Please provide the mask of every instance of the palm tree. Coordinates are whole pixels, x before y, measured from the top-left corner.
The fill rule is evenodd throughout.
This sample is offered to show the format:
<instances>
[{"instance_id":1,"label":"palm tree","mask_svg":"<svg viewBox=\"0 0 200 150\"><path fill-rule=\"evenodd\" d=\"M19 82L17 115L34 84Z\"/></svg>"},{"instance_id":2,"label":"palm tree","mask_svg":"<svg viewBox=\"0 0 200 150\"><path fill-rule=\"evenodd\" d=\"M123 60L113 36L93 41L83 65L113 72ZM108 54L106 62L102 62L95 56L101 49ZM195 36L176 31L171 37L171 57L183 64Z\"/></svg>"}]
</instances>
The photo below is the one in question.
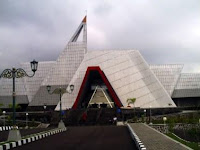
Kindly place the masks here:
<instances>
[{"instance_id":1,"label":"palm tree","mask_svg":"<svg viewBox=\"0 0 200 150\"><path fill-rule=\"evenodd\" d=\"M133 106L136 100L136 98L129 98L127 99L128 107L130 107L130 104L133 104ZM136 116L135 113L135 106L134 109L134 116Z\"/></svg>"},{"instance_id":2,"label":"palm tree","mask_svg":"<svg viewBox=\"0 0 200 150\"><path fill-rule=\"evenodd\" d=\"M127 101L129 107L131 103L132 105L133 103L133 106L136 100L136 98L128 98Z\"/></svg>"}]
</instances>

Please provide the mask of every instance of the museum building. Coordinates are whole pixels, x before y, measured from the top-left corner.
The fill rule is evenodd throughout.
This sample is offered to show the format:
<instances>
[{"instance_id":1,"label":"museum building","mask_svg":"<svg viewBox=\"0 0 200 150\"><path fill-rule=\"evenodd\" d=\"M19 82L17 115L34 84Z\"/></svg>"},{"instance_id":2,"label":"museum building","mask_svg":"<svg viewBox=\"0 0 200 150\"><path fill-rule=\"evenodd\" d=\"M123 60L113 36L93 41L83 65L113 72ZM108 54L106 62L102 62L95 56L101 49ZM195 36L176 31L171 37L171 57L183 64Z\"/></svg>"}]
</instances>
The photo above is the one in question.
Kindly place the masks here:
<instances>
[{"instance_id":1,"label":"museum building","mask_svg":"<svg viewBox=\"0 0 200 150\"><path fill-rule=\"evenodd\" d=\"M136 98L135 104L131 107L144 108L162 108L196 106L200 106L200 74L196 73L181 73L184 65L182 64L166 64L160 65L152 64L148 64L139 51L134 49L126 50L93 50L91 51L87 49L87 25L86 16L85 16L78 28L61 53L56 61L47 61L39 62L38 69L33 78L22 78L16 79L16 103L24 107L35 110L45 105L50 108L58 110L60 109L59 100L59 94L54 94L50 95L47 90L47 85L51 86L52 90L60 87L64 88L68 91L70 90L68 85L74 85L74 90L70 93L67 92L62 95L62 109L76 108L101 107L107 107L111 108L116 107L128 107L127 99L132 98ZM4 105L0 107L7 108L12 102L12 80L3 78L0 78L0 104ZM27 73L31 74L30 63L22 63L21 66Z\"/></svg>"}]
</instances>

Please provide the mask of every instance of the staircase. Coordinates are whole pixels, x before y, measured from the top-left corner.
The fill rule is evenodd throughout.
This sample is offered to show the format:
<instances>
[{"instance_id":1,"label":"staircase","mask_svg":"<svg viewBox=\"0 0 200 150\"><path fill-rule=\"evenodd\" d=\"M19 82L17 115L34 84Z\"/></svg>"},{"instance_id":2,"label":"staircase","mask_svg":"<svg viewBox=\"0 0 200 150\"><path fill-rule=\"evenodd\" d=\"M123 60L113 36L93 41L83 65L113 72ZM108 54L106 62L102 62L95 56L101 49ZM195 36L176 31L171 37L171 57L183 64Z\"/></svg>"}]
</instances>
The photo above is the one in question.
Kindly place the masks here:
<instances>
[{"instance_id":1,"label":"staircase","mask_svg":"<svg viewBox=\"0 0 200 150\"><path fill-rule=\"evenodd\" d=\"M65 124L65 125L69 126L86 125L90 125L88 126L95 125L108 125L112 124L113 120L113 116L114 118L116 115L116 109L114 108L88 108L87 111L87 115L85 123L82 119L83 113L87 110L85 109L74 109L68 110L64 119L63 120Z\"/></svg>"},{"instance_id":2,"label":"staircase","mask_svg":"<svg viewBox=\"0 0 200 150\"><path fill-rule=\"evenodd\" d=\"M110 109L112 108L102 108L101 113L97 121L97 124L102 125L107 125L112 124L113 118L115 115L116 117L116 109L114 108Z\"/></svg>"},{"instance_id":3,"label":"staircase","mask_svg":"<svg viewBox=\"0 0 200 150\"><path fill-rule=\"evenodd\" d=\"M98 108L90 108L89 110L88 108L87 115L87 119L85 123L85 125L95 125L97 120L97 117L99 113L100 109Z\"/></svg>"}]
</instances>

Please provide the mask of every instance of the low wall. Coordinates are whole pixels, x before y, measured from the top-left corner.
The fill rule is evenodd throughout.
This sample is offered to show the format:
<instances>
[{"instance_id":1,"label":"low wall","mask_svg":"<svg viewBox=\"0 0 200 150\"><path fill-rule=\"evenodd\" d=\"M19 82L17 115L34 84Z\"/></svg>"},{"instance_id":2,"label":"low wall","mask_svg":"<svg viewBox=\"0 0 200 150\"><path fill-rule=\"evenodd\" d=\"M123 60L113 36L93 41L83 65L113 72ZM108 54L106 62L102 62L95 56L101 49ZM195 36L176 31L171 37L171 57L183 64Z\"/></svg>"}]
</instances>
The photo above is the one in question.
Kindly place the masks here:
<instances>
[{"instance_id":1,"label":"low wall","mask_svg":"<svg viewBox=\"0 0 200 150\"><path fill-rule=\"evenodd\" d=\"M175 124L173 128L173 129L177 130L175 129L180 130L188 130L194 128L198 128L196 129L200 128L200 124L184 124L178 123L180 124ZM148 125L155 129L161 132L162 133L168 133L169 129L169 125L167 124L163 125L165 124L150 124L152 125Z\"/></svg>"},{"instance_id":2,"label":"low wall","mask_svg":"<svg viewBox=\"0 0 200 150\"><path fill-rule=\"evenodd\" d=\"M168 133L169 131L169 127L166 123L165 125L163 124L152 124L148 125L155 129L162 133Z\"/></svg>"}]
</instances>

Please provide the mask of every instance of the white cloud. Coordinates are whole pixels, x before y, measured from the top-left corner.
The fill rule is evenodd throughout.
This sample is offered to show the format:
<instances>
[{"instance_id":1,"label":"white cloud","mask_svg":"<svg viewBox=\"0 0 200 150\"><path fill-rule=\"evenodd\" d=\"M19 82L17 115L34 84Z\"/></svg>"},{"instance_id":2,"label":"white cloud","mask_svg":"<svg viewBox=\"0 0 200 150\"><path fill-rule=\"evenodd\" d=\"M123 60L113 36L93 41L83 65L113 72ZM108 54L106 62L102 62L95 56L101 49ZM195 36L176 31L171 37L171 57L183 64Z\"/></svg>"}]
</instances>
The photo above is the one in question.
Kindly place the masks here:
<instances>
[{"instance_id":1,"label":"white cloud","mask_svg":"<svg viewBox=\"0 0 200 150\"><path fill-rule=\"evenodd\" d=\"M140 50L149 63L198 63L200 56L200 20L200 0L178 0L174 1L164 0L160 1L156 0L124 0L123 2L119 0L107 0L101 1L93 0L81 1L63 0L29 0L28 2L25 0L17 1L7 0L5 1L0 1L0 50L4 57L0 59L0 69L6 66L12 66L20 62L32 60L34 58L38 60L55 60L64 47L67 42L75 31L84 15L86 9L88 16L88 48L95 49L126 49L136 48Z\"/></svg>"},{"instance_id":2,"label":"white cloud","mask_svg":"<svg viewBox=\"0 0 200 150\"><path fill-rule=\"evenodd\" d=\"M102 45L106 45L107 42L106 37L104 32L98 29L93 26L88 26L88 40L90 41L91 45L90 48L93 49L98 49L103 48ZM96 44L91 44L93 43L94 43Z\"/></svg>"}]
</instances>

